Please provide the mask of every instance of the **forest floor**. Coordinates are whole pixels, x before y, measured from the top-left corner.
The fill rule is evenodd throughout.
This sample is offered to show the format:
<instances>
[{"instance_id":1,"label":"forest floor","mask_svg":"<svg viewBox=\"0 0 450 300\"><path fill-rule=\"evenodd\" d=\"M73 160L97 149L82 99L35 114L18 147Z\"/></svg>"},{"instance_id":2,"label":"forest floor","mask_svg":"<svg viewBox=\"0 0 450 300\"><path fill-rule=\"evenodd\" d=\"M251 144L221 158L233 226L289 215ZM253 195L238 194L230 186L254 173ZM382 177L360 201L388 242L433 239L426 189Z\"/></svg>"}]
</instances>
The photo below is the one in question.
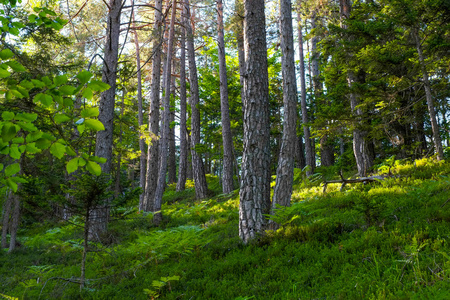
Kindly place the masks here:
<instances>
[{"instance_id":1,"label":"forest floor","mask_svg":"<svg viewBox=\"0 0 450 300\"><path fill-rule=\"evenodd\" d=\"M423 159L413 163L397 162L391 169L393 177L367 184L360 183L348 184L341 193L339 184L329 184L324 195L319 174L312 179L305 179L302 171L297 170L291 208L279 209L273 220L282 225L278 231L271 231L248 245L241 244L238 234L238 189L230 194L221 194L218 178L208 177L209 188L217 195L205 201L196 201L192 182L188 182L188 190L178 193L169 185L164 197L162 227L153 227L151 214L141 214L136 210L138 200L134 199L113 210L113 219L103 244L92 244L93 251L87 257L85 287L80 290L79 282L83 240L82 219L75 217L69 222L47 222L24 224L19 234L20 246L12 255L0 250L0 298L16 297L20 299L283 299L450 299L450 163ZM380 173L387 173L387 168L379 167Z\"/></svg>"}]
</instances>

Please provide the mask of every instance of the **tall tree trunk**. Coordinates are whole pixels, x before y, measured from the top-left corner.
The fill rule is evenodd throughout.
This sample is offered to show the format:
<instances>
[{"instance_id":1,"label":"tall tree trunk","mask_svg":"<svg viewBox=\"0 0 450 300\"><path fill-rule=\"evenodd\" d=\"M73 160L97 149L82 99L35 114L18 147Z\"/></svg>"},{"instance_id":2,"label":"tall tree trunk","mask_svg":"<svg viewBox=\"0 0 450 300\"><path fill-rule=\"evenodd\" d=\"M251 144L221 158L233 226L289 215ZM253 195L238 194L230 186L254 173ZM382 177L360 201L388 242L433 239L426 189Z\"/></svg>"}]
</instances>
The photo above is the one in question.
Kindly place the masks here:
<instances>
[{"instance_id":1,"label":"tall tree trunk","mask_svg":"<svg viewBox=\"0 0 450 300\"><path fill-rule=\"evenodd\" d=\"M161 153L160 157L161 159L157 187L155 193L155 197L153 211L155 213L153 221L158 226L162 220L161 206L163 193L165 188L168 157L168 143L170 127L170 89L171 81L172 59L175 26L176 10L176 0L173 0L172 5L172 11L169 36L167 50L166 60L164 74L164 95L163 104L164 112L163 110L161 141L160 139Z\"/></svg>"},{"instance_id":2,"label":"tall tree trunk","mask_svg":"<svg viewBox=\"0 0 450 300\"><path fill-rule=\"evenodd\" d=\"M303 48L303 39L301 21L302 23L300 8L299 6L298 13L298 29L299 43L300 65L300 72L301 94L301 101L302 123L305 141L305 149L306 165L309 166L309 170L307 171L307 175L311 175L314 173L315 165L315 150L314 150L310 132L310 129L308 125L309 120L307 107L306 96L305 68Z\"/></svg>"},{"instance_id":3,"label":"tall tree trunk","mask_svg":"<svg viewBox=\"0 0 450 300\"><path fill-rule=\"evenodd\" d=\"M175 82L175 77L171 77L171 85L170 92L171 96L170 101L170 123L169 136L168 171L168 184L172 184L177 182L176 173L176 154L175 133L175 129L174 125L175 119L175 89L176 91ZM176 51L173 51L172 56L174 57Z\"/></svg>"},{"instance_id":4,"label":"tall tree trunk","mask_svg":"<svg viewBox=\"0 0 450 300\"><path fill-rule=\"evenodd\" d=\"M185 51L185 29L181 28L180 70L180 154L179 163L178 180L177 184L176 191L182 191L185 189L187 170L188 149L187 138L187 120L186 89L186 74L185 69L186 65L185 58L186 58ZM182 15L182 21L184 18L184 9Z\"/></svg>"},{"instance_id":5,"label":"tall tree trunk","mask_svg":"<svg viewBox=\"0 0 450 300\"><path fill-rule=\"evenodd\" d=\"M143 112L142 89L142 80L140 58L140 50L139 39L138 34L136 29L134 32L135 49L136 53L137 81L137 87L138 109L138 123L140 130L144 124L143 117ZM139 142L140 156L139 165L140 167L139 186L142 190L139 199L139 204L143 203L145 187L146 168L146 164L145 139L140 135ZM135 17L133 11L133 22L135 25Z\"/></svg>"},{"instance_id":6,"label":"tall tree trunk","mask_svg":"<svg viewBox=\"0 0 450 300\"><path fill-rule=\"evenodd\" d=\"M121 178L120 174L121 162L122 154L123 153L119 152L117 159L116 173L115 190L114 194L116 198L120 195L121 191ZM122 98L120 115L121 123L120 121L119 132L119 143L121 143L123 139L123 135L122 122L124 113L125 105L125 98L126 92L125 87L123 87L122 94Z\"/></svg>"},{"instance_id":7,"label":"tall tree trunk","mask_svg":"<svg viewBox=\"0 0 450 300\"><path fill-rule=\"evenodd\" d=\"M187 38L187 45L189 65L190 89L191 123L191 151L193 175L195 184L196 196L197 199L203 199L207 197L208 193L207 185L204 168L204 165L200 155L196 150L196 145L200 143L200 113L198 107L199 101L198 77L197 73L195 57L194 40L191 22L190 21L190 15L189 0L185 0L186 18L185 26Z\"/></svg>"},{"instance_id":8,"label":"tall tree trunk","mask_svg":"<svg viewBox=\"0 0 450 300\"><path fill-rule=\"evenodd\" d=\"M361 123L362 110L357 107L359 103L359 96L353 91L351 91L349 96L350 100L350 106L353 114L356 118L355 122L357 123L353 132L353 150L358 170L358 174L362 177L366 176L368 171L372 168L373 162L369 155L368 142L366 139L367 135L367 132L358 128L360 121ZM351 4L350 0L340 0L341 27L346 29L347 27L342 20L347 19L350 17L351 8ZM347 80L349 88L352 89L356 81L356 77L353 71L349 70L347 73Z\"/></svg>"},{"instance_id":9,"label":"tall tree trunk","mask_svg":"<svg viewBox=\"0 0 450 300\"><path fill-rule=\"evenodd\" d=\"M98 119L103 123L105 130L97 132L95 156L106 158L106 162L100 166L103 174L111 174L113 139L113 125L116 87L120 26L120 22L122 3L118 0L110 0L109 5L109 12L107 22L106 41L104 51L104 62L102 76L102 81L110 85L110 88L102 93L100 98ZM107 230L107 226L109 214L109 203L105 204L92 211L92 222L90 228L90 239L99 239L99 235Z\"/></svg>"},{"instance_id":10,"label":"tall tree trunk","mask_svg":"<svg viewBox=\"0 0 450 300\"><path fill-rule=\"evenodd\" d=\"M192 154L191 147L191 137L190 132L187 131L186 135L187 139L188 156L187 161L187 168L186 175L187 179L193 180L194 176L193 177L192 158L191 152Z\"/></svg>"},{"instance_id":11,"label":"tall tree trunk","mask_svg":"<svg viewBox=\"0 0 450 300\"><path fill-rule=\"evenodd\" d=\"M10 240L8 253L10 253L15 250L16 246L17 234L19 226L20 218L20 200L19 195L13 193L12 196L12 204L13 210L11 218L10 236Z\"/></svg>"},{"instance_id":12,"label":"tall tree trunk","mask_svg":"<svg viewBox=\"0 0 450 300\"><path fill-rule=\"evenodd\" d=\"M276 176L276 182L274 190L272 205L272 212L276 209L276 205L290 206L292 191L295 151L297 139L296 133L297 117L297 93L295 69L293 36L292 17L292 9L291 0L280 0L280 24L281 40L282 62L283 92L283 106L284 110L283 127L283 132Z\"/></svg>"},{"instance_id":13,"label":"tall tree trunk","mask_svg":"<svg viewBox=\"0 0 450 300\"><path fill-rule=\"evenodd\" d=\"M245 96L243 100L244 126L243 146L242 171L239 212L239 235L245 244L258 235L263 233L267 226L266 214L270 212L270 136L268 77L264 0L244 0L245 15L244 24L244 44L246 63L246 68L244 76L244 88Z\"/></svg>"},{"instance_id":14,"label":"tall tree trunk","mask_svg":"<svg viewBox=\"0 0 450 300\"><path fill-rule=\"evenodd\" d=\"M296 146L297 160L297 168L298 168L302 169L306 167L305 148L302 136L298 136L296 140L297 140Z\"/></svg>"},{"instance_id":15,"label":"tall tree trunk","mask_svg":"<svg viewBox=\"0 0 450 300\"><path fill-rule=\"evenodd\" d=\"M155 36L152 49L153 55L150 99L149 122L149 133L152 138L150 143L148 144L147 159L147 168L145 190L143 201L139 208L145 211L154 211L154 201L157 183L159 167L159 138L158 140L159 131L160 111L159 113L160 99L161 60L162 26L162 16L161 12L162 8L162 0L155 0L155 21L153 29L155 33Z\"/></svg>"},{"instance_id":16,"label":"tall tree trunk","mask_svg":"<svg viewBox=\"0 0 450 300\"><path fill-rule=\"evenodd\" d=\"M433 98L431 92L431 86L429 80L428 72L426 68L425 58L422 49L419 33L419 29L416 27L414 27L412 32L418 54L419 62L422 74L426 98L430 120L432 128L433 139L435 150L435 154L437 154L437 160L443 160L444 158L442 143L439 131L439 126L437 120Z\"/></svg>"},{"instance_id":17,"label":"tall tree trunk","mask_svg":"<svg viewBox=\"0 0 450 300\"><path fill-rule=\"evenodd\" d=\"M223 29L223 5L222 0L217 0L218 18L218 52L219 64L220 86L221 110L222 131L223 147L223 172L222 183L223 193L229 193L233 191L233 152L232 147L233 147L231 130L229 109L228 94L227 74L225 54L224 27Z\"/></svg>"}]
</instances>

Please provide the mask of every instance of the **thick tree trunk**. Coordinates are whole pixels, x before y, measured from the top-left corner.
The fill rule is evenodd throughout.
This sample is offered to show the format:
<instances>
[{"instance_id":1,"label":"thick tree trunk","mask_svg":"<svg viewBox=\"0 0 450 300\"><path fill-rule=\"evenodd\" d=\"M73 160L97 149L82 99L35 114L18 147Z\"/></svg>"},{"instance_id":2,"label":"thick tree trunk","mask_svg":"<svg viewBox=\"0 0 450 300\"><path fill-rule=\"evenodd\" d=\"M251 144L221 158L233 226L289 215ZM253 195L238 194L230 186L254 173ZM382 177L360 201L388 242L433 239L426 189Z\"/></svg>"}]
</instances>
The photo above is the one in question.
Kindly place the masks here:
<instances>
[{"instance_id":1,"label":"thick tree trunk","mask_svg":"<svg viewBox=\"0 0 450 300\"><path fill-rule=\"evenodd\" d=\"M419 62L422 74L426 98L430 120L432 128L433 139L435 150L436 155L438 160L443 160L444 158L442 143L439 131L439 126L437 120L433 98L431 92L431 86L429 80L428 72L426 68L425 59L422 49L418 28L414 28L412 32L418 54Z\"/></svg>"},{"instance_id":2,"label":"thick tree trunk","mask_svg":"<svg viewBox=\"0 0 450 300\"><path fill-rule=\"evenodd\" d=\"M20 199L18 195L16 194L12 194L12 204L13 210L11 218L10 236L10 240L8 253L10 253L14 251L16 247L17 234L19 226L20 218Z\"/></svg>"},{"instance_id":3,"label":"thick tree trunk","mask_svg":"<svg viewBox=\"0 0 450 300\"><path fill-rule=\"evenodd\" d=\"M258 235L263 233L267 226L267 221L265 216L270 210L270 136L269 104L268 81L267 54L264 6L264 0L244 0L245 15L244 24L244 45L246 61L246 68L244 76L244 88L245 96L243 100L244 126L242 169L242 174L240 194L239 221L239 235L245 244Z\"/></svg>"},{"instance_id":4,"label":"thick tree trunk","mask_svg":"<svg viewBox=\"0 0 450 300\"><path fill-rule=\"evenodd\" d=\"M168 171L168 184L172 184L177 182L176 173L176 156L175 133L175 127L171 125L174 124L175 120L175 77L171 77L171 85L170 94L172 95L170 99L170 123L169 138ZM176 51L173 51L172 56L174 56Z\"/></svg>"},{"instance_id":5,"label":"thick tree trunk","mask_svg":"<svg viewBox=\"0 0 450 300\"><path fill-rule=\"evenodd\" d=\"M290 206L292 191L295 151L297 139L296 133L297 117L297 93L295 69L293 36L292 17L292 6L290 0L280 0L280 24L281 40L282 62L283 90L283 106L284 110L283 133L276 175L276 182L274 190L272 205L272 211L276 210L276 205Z\"/></svg>"},{"instance_id":6,"label":"thick tree trunk","mask_svg":"<svg viewBox=\"0 0 450 300\"><path fill-rule=\"evenodd\" d=\"M297 139L296 147L297 161L297 168L298 168L302 169L306 167L305 148L302 136L298 136Z\"/></svg>"},{"instance_id":7,"label":"thick tree trunk","mask_svg":"<svg viewBox=\"0 0 450 300\"><path fill-rule=\"evenodd\" d=\"M150 99L149 122L149 132L152 139L148 146L147 157L147 168L145 190L142 204L140 205L140 209L147 212L154 211L154 201L159 169L159 127L160 111L159 113L160 99L161 59L162 27L162 16L161 12L162 8L162 0L155 0L155 21L153 29L155 33L155 36L153 44L153 55Z\"/></svg>"},{"instance_id":8,"label":"thick tree trunk","mask_svg":"<svg viewBox=\"0 0 450 300\"><path fill-rule=\"evenodd\" d=\"M193 180L193 174L192 161L192 157L191 152L192 154L191 147L191 137L190 132L188 132L186 133L187 141L188 154L187 163L187 170L186 175L187 179Z\"/></svg>"},{"instance_id":9,"label":"thick tree trunk","mask_svg":"<svg viewBox=\"0 0 450 300\"><path fill-rule=\"evenodd\" d=\"M165 188L168 159L168 148L170 129L170 91L171 81L172 59L175 25L176 11L176 0L173 0L169 36L164 74L164 90L163 109L164 107L162 122L161 145L161 156L160 154L161 162L159 172L157 187L155 193L155 197L153 211L155 213L153 221L158 226L162 220L161 206L163 193Z\"/></svg>"},{"instance_id":10,"label":"thick tree trunk","mask_svg":"<svg viewBox=\"0 0 450 300\"><path fill-rule=\"evenodd\" d=\"M187 45L189 65L190 89L191 123L191 151L193 175L195 184L196 196L197 199L203 199L207 197L208 193L207 185L204 168L204 165L200 155L195 149L197 144L200 144L200 113L198 108L199 102L198 76L196 67L194 43L192 28L190 20L190 14L189 1L185 0L186 12L186 20L185 24L187 39Z\"/></svg>"},{"instance_id":11,"label":"thick tree trunk","mask_svg":"<svg viewBox=\"0 0 450 300\"><path fill-rule=\"evenodd\" d=\"M142 80L140 58L140 51L139 38L136 29L134 32L135 49L136 53L137 81L137 87L138 109L138 123L140 129L144 123L143 118L143 112L142 89ZM143 203L145 187L146 168L146 164L145 139L141 137L140 133L139 144L140 154L139 167L140 171L139 182L139 186L142 190L141 195L140 193L139 204ZM133 11L133 23L135 23L135 17Z\"/></svg>"},{"instance_id":12,"label":"thick tree trunk","mask_svg":"<svg viewBox=\"0 0 450 300\"><path fill-rule=\"evenodd\" d=\"M185 32L184 28L181 28L181 38L180 61L180 154L179 163L178 180L177 184L176 191L182 191L185 189L187 170L188 149L187 140L187 120L186 89L186 74L185 69L186 65L185 58ZM184 8L182 13L184 15ZM184 17L182 14L182 20Z\"/></svg>"},{"instance_id":13,"label":"thick tree trunk","mask_svg":"<svg viewBox=\"0 0 450 300\"><path fill-rule=\"evenodd\" d=\"M219 64L220 86L221 110L222 131L223 147L223 170L222 183L223 193L229 193L233 191L233 152L232 147L233 147L231 130L229 109L228 96L227 71L226 67L224 34L223 21L223 5L222 0L217 0L218 18L218 52Z\"/></svg>"},{"instance_id":14,"label":"thick tree trunk","mask_svg":"<svg viewBox=\"0 0 450 300\"><path fill-rule=\"evenodd\" d=\"M109 12L107 22L106 41L104 51L104 62L102 76L102 81L110 85L110 88L102 93L100 98L98 119L103 123L105 130L97 132L95 156L106 158L107 161L101 165L102 173L107 174L111 174L112 158L113 136L113 127L116 85L120 27L120 22L122 3L118 0L110 0L109 5ZM99 239L99 235L107 230L107 226L109 214L109 204L107 203L92 211L92 222L91 226L90 239Z\"/></svg>"},{"instance_id":15,"label":"thick tree trunk","mask_svg":"<svg viewBox=\"0 0 450 300\"><path fill-rule=\"evenodd\" d=\"M299 43L300 65L300 72L301 94L301 101L302 123L305 141L305 149L306 165L309 166L309 170L307 171L307 175L313 175L316 164L315 166L315 152L312 141L309 126L307 125L309 121L308 114L306 98L305 65L304 61L303 44L303 38L301 22L302 22L300 9L299 7L298 14L298 29Z\"/></svg>"}]
</instances>

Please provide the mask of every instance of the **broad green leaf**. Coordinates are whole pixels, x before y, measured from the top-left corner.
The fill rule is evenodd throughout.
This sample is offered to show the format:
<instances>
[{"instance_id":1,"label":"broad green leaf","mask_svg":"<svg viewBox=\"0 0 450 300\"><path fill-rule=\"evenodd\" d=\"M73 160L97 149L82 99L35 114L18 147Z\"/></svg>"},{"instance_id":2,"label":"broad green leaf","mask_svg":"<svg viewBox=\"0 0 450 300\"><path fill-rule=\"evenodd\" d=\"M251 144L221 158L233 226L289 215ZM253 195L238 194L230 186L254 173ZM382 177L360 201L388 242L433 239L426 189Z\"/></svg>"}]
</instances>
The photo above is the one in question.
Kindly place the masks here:
<instances>
[{"instance_id":1,"label":"broad green leaf","mask_svg":"<svg viewBox=\"0 0 450 300\"><path fill-rule=\"evenodd\" d=\"M82 95L83 97L89 100L92 99L93 95L93 94L92 90L88 87L87 87L83 90Z\"/></svg>"},{"instance_id":2,"label":"broad green leaf","mask_svg":"<svg viewBox=\"0 0 450 300\"><path fill-rule=\"evenodd\" d=\"M94 117L98 116L99 115L99 111L98 107L94 107L92 108L88 108L84 109L81 111L81 115L83 118Z\"/></svg>"},{"instance_id":3,"label":"broad green leaf","mask_svg":"<svg viewBox=\"0 0 450 300\"><path fill-rule=\"evenodd\" d=\"M7 70L0 68L0 78L6 78L10 76L10 72L7 71Z\"/></svg>"},{"instance_id":4,"label":"broad green leaf","mask_svg":"<svg viewBox=\"0 0 450 300\"><path fill-rule=\"evenodd\" d=\"M42 137L47 139L51 141L55 141L57 139L52 135L48 133L44 132L43 133Z\"/></svg>"},{"instance_id":5,"label":"broad green leaf","mask_svg":"<svg viewBox=\"0 0 450 300\"><path fill-rule=\"evenodd\" d=\"M5 169L5 176L8 177L9 177L19 172L20 170L20 164L18 163L14 163L10 165L8 165Z\"/></svg>"},{"instance_id":6,"label":"broad green leaf","mask_svg":"<svg viewBox=\"0 0 450 300\"><path fill-rule=\"evenodd\" d=\"M55 115L54 119L57 124L59 124L67 121L70 120L70 117L64 114L58 114L56 115Z\"/></svg>"},{"instance_id":7,"label":"broad green leaf","mask_svg":"<svg viewBox=\"0 0 450 300\"><path fill-rule=\"evenodd\" d=\"M29 133L26 138L27 143L34 142L40 138L41 138L43 133L40 131L35 131L30 133Z\"/></svg>"},{"instance_id":8,"label":"broad green leaf","mask_svg":"<svg viewBox=\"0 0 450 300\"><path fill-rule=\"evenodd\" d=\"M48 88L49 87L52 85L52 81L47 77L49 76L45 76L40 79L45 83L45 84Z\"/></svg>"},{"instance_id":9,"label":"broad green leaf","mask_svg":"<svg viewBox=\"0 0 450 300\"><path fill-rule=\"evenodd\" d=\"M106 158L102 157L95 156L91 156L90 159L90 160L100 163L104 163L108 160Z\"/></svg>"},{"instance_id":10,"label":"broad green leaf","mask_svg":"<svg viewBox=\"0 0 450 300\"><path fill-rule=\"evenodd\" d=\"M59 89L60 92L65 95L73 95L75 92L76 88L72 86L68 85L63 85L65 86L61 86Z\"/></svg>"},{"instance_id":11,"label":"broad green leaf","mask_svg":"<svg viewBox=\"0 0 450 300\"><path fill-rule=\"evenodd\" d=\"M81 155L84 159L89 160L89 155L85 153L81 153Z\"/></svg>"},{"instance_id":12,"label":"broad green leaf","mask_svg":"<svg viewBox=\"0 0 450 300\"><path fill-rule=\"evenodd\" d=\"M58 95L54 95L53 97L54 101L60 105L64 105L64 101L62 97Z\"/></svg>"},{"instance_id":13,"label":"broad green leaf","mask_svg":"<svg viewBox=\"0 0 450 300\"><path fill-rule=\"evenodd\" d=\"M5 49L1 51L0 52L0 57L2 60L6 60L10 58L14 55L12 51L9 49Z\"/></svg>"},{"instance_id":14,"label":"broad green leaf","mask_svg":"<svg viewBox=\"0 0 450 300\"><path fill-rule=\"evenodd\" d=\"M20 183L27 183L27 180L21 177L12 177L10 178L13 182Z\"/></svg>"},{"instance_id":15,"label":"broad green leaf","mask_svg":"<svg viewBox=\"0 0 450 300\"><path fill-rule=\"evenodd\" d=\"M15 116L15 120L21 121L25 121L32 122L36 120L37 118L37 114L35 113L19 113Z\"/></svg>"},{"instance_id":16,"label":"broad green leaf","mask_svg":"<svg viewBox=\"0 0 450 300\"><path fill-rule=\"evenodd\" d=\"M17 137L12 139L12 143L19 144L24 143L24 141L25 141L23 137Z\"/></svg>"},{"instance_id":17,"label":"broad green leaf","mask_svg":"<svg viewBox=\"0 0 450 300\"><path fill-rule=\"evenodd\" d=\"M48 149L50 147L51 143L52 142L48 139L44 138L39 138L36 142L35 144L37 148L42 149L40 150Z\"/></svg>"},{"instance_id":18,"label":"broad green leaf","mask_svg":"<svg viewBox=\"0 0 450 300\"><path fill-rule=\"evenodd\" d=\"M86 119L84 123L87 127L93 129L97 131L105 130L105 128L103 124L98 120L94 119Z\"/></svg>"},{"instance_id":19,"label":"broad green leaf","mask_svg":"<svg viewBox=\"0 0 450 300\"><path fill-rule=\"evenodd\" d=\"M94 91L102 92L107 90L111 87L109 85L101 81L95 80L91 80L93 81L89 82L88 87L92 89Z\"/></svg>"},{"instance_id":20,"label":"broad green leaf","mask_svg":"<svg viewBox=\"0 0 450 300\"><path fill-rule=\"evenodd\" d=\"M53 103L53 99L51 95L40 93L39 93L34 97L33 102L40 102L47 107L48 107Z\"/></svg>"},{"instance_id":21,"label":"broad green leaf","mask_svg":"<svg viewBox=\"0 0 450 300\"><path fill-rule=\"evenodd\" d=\"M15 61L9 61L5 63L11 67L11 69L12 69L17 72L22 72L26 71L25 67L19 63ZM21 84L22 86L22 83Z\"/></svg>"},{"instance_id":22,"label":"broad green leaf","mask_svg":"<svg viewBox=\"0 0 450 300\"><path fill-rule=\"evenodd\" d=\"M23 145L19 146L19 151L20 153L24 153L24 152L26 149L26 145Z\"/></svg>"},{"instance_id":23,"label":"broad green leaf","mask_svg":"<svg viewBox=\"0 0 450 300\"><path fill-rule=\"evenodd\" d=\"M24 95L17 90L13 89L10 89L10 91L15 97L20 99L24 97Z\"/></svg>"},{"instance_id":24,"label":"broad green leaf","mask_svg":"<svg viewBox=\"0 0 450 300\"><path fill-rule=\"evenodd\" d=\"M17 183L16 183L12 180L10 179L12 178L7 178L6 181L6 185L10 188L15 192L17 192L18 187Z\"/></svg>"},{"instance_id":25,"label":"broad green leaf","mask_svg":"<svg viewBox=\"0 0 450 300\"><path fill-rule=\"evenodd\" d=\"M26 122L17 122L17 125L24 130L29 132L33 132L37 130L37 128L34 124Z\"/></svg>"},{"instance_id":26,"label":"broad green leaf","mask_svg":"<svg viewBox=\"0 0 450 300\"><path fill-rule=\"evenodd\" d=\"M33 79L31 79L31 81L34 85L34 86L38 88L42 88L45 87L45 83L39 80Z\"/></svg>"},{"instance_id":27,"label":"broad green leaf","mask_svg":"<svg viewBox=\"0 0 450 300\"><path fill-rule=\"evenodd\" d=\"M66 146L66 153L71 156L75 156L77 155L75 151L69 146Z\"/></svg>"},{"instance_id":28,"label":"broad green leaf","mask_svg":"<svg viewBox=\"0 0 450 300\"><path fill-rule=\"evenodd\" d=\"M12 123L8 122L4 124L1 131L1 136L4 142L8 142L13 138L15 137L17 131L15 125Z\"/></svg>"},{"instance_id":29,"label":"broad green leaf","mask_svg":"<svg viewBox=\"0 0 450 300\"><path fill-rule=\"evenodd\" d=\"M99 176L101 173L101 167L97 163L92 161L88 161L86 165L87 170L88 170L91 174Z\"/></svg>"},{"instance_id":30,"label":"broad green leaf","mask_svg":"<svg viewBox=\"0 0 450 300\"><path fill-rule=\"evenodd\" d=\"M20 153L19 149L17 145L12 145L10 148L10 154L9 152L10 157L11 157L18 160L21 156L21 151Z\"/></svg>"},{"instance_id":31,"label":"broad green leaf","mask_svg":"<svg viewBox=\"0 0 450 300\"><path fill-rule=\"evenodd\" d=\"M68 81L68 79L66 75L59 75L61 76L56 76L53 80L54 84L58 86L64 84Z\"/></svg>"},{"instance_id":32,"label":"broad green leaf","mask_svg":"<svg viewBox=\"0 0 450 300\"><path fill-rule=\"evenodd\" d=\"M9 121L14 119L15 115L13 112L5 111L2 113L2 117L4 121Z\"/></svg>"},{"instance_id":33,"label":"broad green leaf","mask_svg":"<svg viewBox=\"0 0 450 300\"><path fill-rule=\"evenodd\" d=\"M69 175L70 174L74 172L78 169L79 164L78 163L79 158L77 157L72 159L67 163L66 168L67 171Z\"/></svg>"},{"instance_id":34,"label":"broad green leaf","mask_svg":"<svg viewBox=\"0 0 450 300\"><path fill-rule=\"evenodd\" d=\"M37 148L35 143L28 143L26 146L26 151L29 153L33 154L41 152L42 151L38 148Z\"/></svg>"},{"instance_id":35,"label":"broad green leaf","mask_svg":"<svg viewBox=\"0 0 450 300\"><path fill-rule=\"evenodd\" d=\"M77 125L77 129L80 135L82 135L85 129L85 124L80 124L82 125Z\"/></svg>"},{"instance_id":36,"label":"broad green leaf","mask_svg":"<svg viewBox=\"0 0 450 300\"><path fill-rule=\"evenodd\" d=\"M80 167L82 167L86 165L86 160L81 157L79 157L78 163Z\"/></svg>"},{"instance_id":37,"label":"broad green leaf","mask_svg":"<svg viewBox=\"0 0 450 300\"><path fill-rule=\"evenodd\" d=\"M56 157L60 159L64 156L65 152L65 146L60 143L56 142L50 147L50 153Z\"/></svg>"},{"instance_id":38,"label":"broad green leaf","mask_svg":"<svg viewBox=\"0 0 450 300\"><path fill-rule=\"evenodd\" d=\"M73 100L69 98L64 98L63 101L63 105L67 107L69 107L73 106Z\"/></svg>"},{"instance_id":39,"label":"broad green leaf","mask_svg":"<svg viewBox=\"0 0 450 300\"><path fill-rule=\"evenodd\" d=\"M88 82L93 75L91 72L84 70L82 71L75 76L79 79L80 83L84 84Z\"/></svg>"},{"instance_id":40,"label":"broad green leaf","mask_svg":"<svg viewBox=\"0 0 450 300\"><path fill-rule=\"evenodd\" d=\"M22 95L20 95L16 97L21 98L25 97L28 98L29 96L28 90L27 89L20 86L17 86L17 88L18 92Z\"/></svg>"},{"instance_id":41,"label":"broad green leaf","mask_svg":"<svg viewBox=\"0 0 450 300\"><path fill-rule=\"evenodd\" d=\"M0 149L0 154L7 155L9 154L10 147L8 146L4 147Z\"/></svg>"}]
</instances>

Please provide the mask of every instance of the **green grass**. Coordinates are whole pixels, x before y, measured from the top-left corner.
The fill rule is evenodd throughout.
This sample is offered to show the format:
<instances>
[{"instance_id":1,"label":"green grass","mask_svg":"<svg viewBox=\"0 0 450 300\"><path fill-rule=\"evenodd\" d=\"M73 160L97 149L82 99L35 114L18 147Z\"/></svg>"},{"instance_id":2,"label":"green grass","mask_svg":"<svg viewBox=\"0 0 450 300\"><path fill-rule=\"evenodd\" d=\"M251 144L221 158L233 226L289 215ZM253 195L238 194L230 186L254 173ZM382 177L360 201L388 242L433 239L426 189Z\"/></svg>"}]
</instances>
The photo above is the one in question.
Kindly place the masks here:
<instances>
[{"instance_id":1,"label":"green grass","mask_svg":"<svg viewBox=\"0 0 450 300\"><path fill-rule=\"evenodd\" d=\"M81 291L75 282L80 275L82 232L79 219L73 224L36 224L20 232L21 247L11 255L0 252L0 293L24 299L142 299L293 299L450 299L450 167L449 163L421 160L414 163L396 162L390 171L399 176L370 184L351 184L341 193L338 185L330 185L324 196L318 181L300 179L302 173L298 171L292 207L279 210L272 218L282 225L278 232L271 231L248 245L243 245L238 238L238 190L228 195L221 194L217 178L207 177L213 198L197 202L192 182L188 182L186 191L177 193L174 186L169 186L164 197L162 227L156 228L151 224L151 215L143 215L130 208L118 209L116 213L120 218L110 224L109 245L95 245L96 252L88 253L87 273L88 285ZM380 172L386 172L380 165Z\"/></svg>"}]
</instances>

